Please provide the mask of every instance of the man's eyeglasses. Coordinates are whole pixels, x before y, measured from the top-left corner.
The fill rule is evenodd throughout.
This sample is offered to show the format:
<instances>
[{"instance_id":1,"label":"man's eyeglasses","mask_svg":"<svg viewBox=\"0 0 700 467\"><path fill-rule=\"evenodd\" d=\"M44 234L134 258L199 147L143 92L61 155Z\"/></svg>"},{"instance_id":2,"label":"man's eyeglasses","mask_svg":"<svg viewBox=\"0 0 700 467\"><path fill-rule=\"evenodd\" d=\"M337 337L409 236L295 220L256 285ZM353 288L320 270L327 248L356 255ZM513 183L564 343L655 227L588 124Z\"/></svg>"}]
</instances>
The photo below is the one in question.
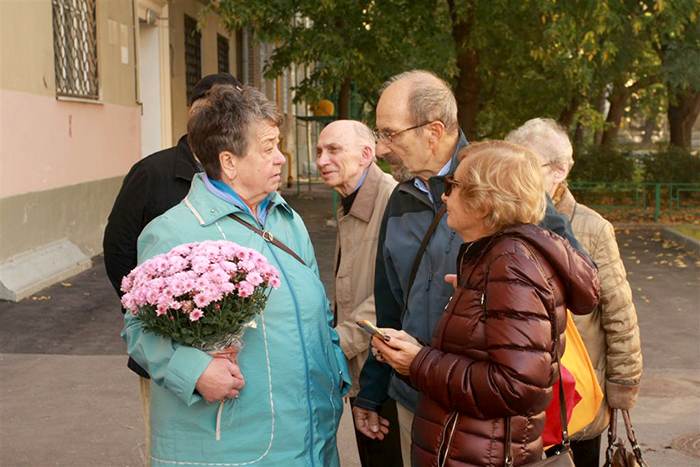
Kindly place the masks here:
<instances>
[{"instance_id":1,"label":"man's eyeglasses","mask_svg":"<svg viewBox=\"0 0 700 467\"><path fill-rule=\"evenodd\" d=\"M444 179L445 183L445 189L444 193L446 197L450 197L453 187L457 187L461 186L461 183L450 176L446 176Z\"/></svg>"},{"instance_id":2,"label":"man's eyeglasses","mask_svg":"<svg viewBox=\"0 0 700 467\"><path fill-rule=\"evenodd\" d=\"M385 144L391 144L393 141L393 137L405 132L425 126L433 122L431 121L424 123L401 130L392 132L389 132L381 130L376 130L373 132L376 139L381 142Z\"/></svg>"}]
</instances>

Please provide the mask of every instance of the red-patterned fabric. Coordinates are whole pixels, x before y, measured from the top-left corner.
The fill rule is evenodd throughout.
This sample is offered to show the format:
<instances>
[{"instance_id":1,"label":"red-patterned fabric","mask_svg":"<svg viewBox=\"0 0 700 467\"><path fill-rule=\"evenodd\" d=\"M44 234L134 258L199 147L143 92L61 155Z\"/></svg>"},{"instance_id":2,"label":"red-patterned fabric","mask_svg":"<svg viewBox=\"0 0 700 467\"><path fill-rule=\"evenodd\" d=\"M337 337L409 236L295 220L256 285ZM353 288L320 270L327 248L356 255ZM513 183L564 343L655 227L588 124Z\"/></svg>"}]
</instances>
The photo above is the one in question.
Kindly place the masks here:
<instances>
[{"instance_id":1,"label":"red-patterned fabric","mask_svg":"<svg viewBox=\"0 0 700 467\"><path fill-rule=\"evenodd\" d=\"M542 440L545 447L562 443L561 412L559 401L559 387L560 381L556 381L552 389L553 396L549 405L545 411L546 418L545 427L542 436ZM570 421L574 408L582 398L576 389L576 382L574 376L562 363L561 368L561 376L564 383L564 392L566 404L567 417L567 421Z\"/></svg>"}]
</instances>

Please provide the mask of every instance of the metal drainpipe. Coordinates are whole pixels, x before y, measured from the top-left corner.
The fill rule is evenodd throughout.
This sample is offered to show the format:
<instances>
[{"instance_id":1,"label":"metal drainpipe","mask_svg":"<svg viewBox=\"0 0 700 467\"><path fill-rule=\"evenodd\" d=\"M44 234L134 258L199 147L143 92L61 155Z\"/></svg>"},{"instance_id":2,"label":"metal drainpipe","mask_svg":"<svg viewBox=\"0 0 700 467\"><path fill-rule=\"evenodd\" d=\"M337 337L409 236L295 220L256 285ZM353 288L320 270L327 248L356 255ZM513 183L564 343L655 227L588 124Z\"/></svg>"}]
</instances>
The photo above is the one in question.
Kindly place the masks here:
<instances>
[{"instance_id":1,"label":"metal drainpipe","mask_svg":"<svg viewBox=\"0 0 700 467\"><path fill-rule=\"evenodd\" d=\"M299 154L299 125L297 115L297 105L299 105L295 102L296 96L296 89L293 93L293 102L292 106L294 114L294 127L295 149L296 160L297 182L297 195L301 194L300 193L300 170L299 163L300 159ZM296 88L297 82L297 66L295 63L292 67L292 79L293 87Z\"/></svg>"},{"instance_id":2,"label":"metal drainpipe","mask_svg":"<svg viewBox=\"0 0 700 467\"><path fill-rule=\"evenodd\" d=\"M309 119L309 107L308 102L305 98L305 116L307 117L306 121L307 145L307 154L308 186L308 190L311 191L311 153L312 135L312 131ZM308 77L308 65L305 71L305 77Z\"/></svg>"},{"instance_id":3,"label":"metal drainpipe","mask_svg":"<svg viewBox=\"0 0 700 467\"><path fill-rule=\"evenodd\" d=\"M293 185L292 166L292 156L290 152L286 150L286 139L283 135L280 139L280 151L288 158L287 166L288 171L287 184L288 189ZM277 106L279 113L284 107L282 100L282 75L278 75L276 78L276 94ZM277 49L281 43L277 40L275 45Z\"/></svg>"},{"instance_id":4,"label":"metal drainpipe","mask_svg":"<svg viewBox=\"0 0 700 467\"><path fill-rule=\"evenodd\" d=\"M137 29L139 26L139 20L136 5L136 0L132 0L131 4L133 25L132 29L133 33L134 66L135 88L135 100L141 109L141 115L143 115L143 106L140 97L140 87L139 70L140 54L138 50Z\"/></svg>"},{"instance_id":5,"label":"metal drainpipe","mask_svg":"<svg viewBox=\"0 0 700 467\"><path fill-rule=\"evenodd\" d=\"M243 43L241 46L242 56L242 69L244 76L238 78L245 84L249 84L250 79L249 66L249 41L248 30L244 28L241 35L241 39Z\"/></svg>"}]
</instances>

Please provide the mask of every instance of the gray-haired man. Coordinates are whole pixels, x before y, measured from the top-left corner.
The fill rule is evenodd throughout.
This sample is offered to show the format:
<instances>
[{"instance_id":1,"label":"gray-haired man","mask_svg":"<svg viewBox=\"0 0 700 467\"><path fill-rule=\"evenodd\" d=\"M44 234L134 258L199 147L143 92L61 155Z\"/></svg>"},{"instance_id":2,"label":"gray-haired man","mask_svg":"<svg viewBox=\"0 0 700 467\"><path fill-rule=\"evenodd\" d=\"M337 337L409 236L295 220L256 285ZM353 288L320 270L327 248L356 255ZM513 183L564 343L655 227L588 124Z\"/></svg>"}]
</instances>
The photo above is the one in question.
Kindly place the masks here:
<instances>
[{"instance_id":1,"label":"gray-haired man","mask_svg":"<svg viewBox=\"0 0 700 467\"><path fill-rule=\"evenodd\" d=\"M359 391L359 374L368 355L370 336L357 326L356 321L363 319L376 323L374 299L374 271L379 231L385 207L397 182L390 175L386 174L373 162L375 158L375 139L370 129L360 121L342 120L331 123L319 134L317 150L317 165L326 185L336 190L342 197L337 214L338 224L338 235L336 240L334 309L341 348L346 356L353 387L349 395L352 402ZM358 448L363 467L396 465L401 453L398 430L391 430L387 436L371 439L356 432ZM381 412L383 419L394 425L398 425L395 403L384 404Z\"/></svg>"}]
</instances>

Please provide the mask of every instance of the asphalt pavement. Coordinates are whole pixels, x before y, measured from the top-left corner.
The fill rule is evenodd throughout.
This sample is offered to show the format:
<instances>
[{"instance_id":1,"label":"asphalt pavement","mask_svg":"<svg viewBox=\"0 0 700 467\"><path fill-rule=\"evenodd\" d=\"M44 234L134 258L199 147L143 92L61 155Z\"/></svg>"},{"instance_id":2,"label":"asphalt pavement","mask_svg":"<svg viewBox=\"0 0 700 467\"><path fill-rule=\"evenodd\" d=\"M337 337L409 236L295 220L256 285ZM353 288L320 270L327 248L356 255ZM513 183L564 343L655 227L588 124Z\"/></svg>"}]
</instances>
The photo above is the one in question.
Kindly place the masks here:
<instances>
[{"instance_id":1,"label":"asphalt pavement","mask_svg":"<svg viewBox=\"0 0 700 467\"><path fill-rule=\"evenodd\" d=\"M105 274L103 258L96 256L92 268L66 281L54 285L18 303L0 301L0 467L72 466L143 466L145 442L136 376L126 368L125 345L119 336L122 322L118 299ZM646 460L654 467L700 466L700 259L674 243L664 240L654 225L618 230L618 240L633 291L641 328L644 363L644 376L638 405L632 412L632 419ZM332 272L335 235L331 192L315 185L311 192L304 186L299 196L296 189L285 191L285 197L305 220L313 242L326 290L332 295ZM339 448L343 467L359 467L351 421L346 409L339 433Z\"/></svg>"}]
</instances>

